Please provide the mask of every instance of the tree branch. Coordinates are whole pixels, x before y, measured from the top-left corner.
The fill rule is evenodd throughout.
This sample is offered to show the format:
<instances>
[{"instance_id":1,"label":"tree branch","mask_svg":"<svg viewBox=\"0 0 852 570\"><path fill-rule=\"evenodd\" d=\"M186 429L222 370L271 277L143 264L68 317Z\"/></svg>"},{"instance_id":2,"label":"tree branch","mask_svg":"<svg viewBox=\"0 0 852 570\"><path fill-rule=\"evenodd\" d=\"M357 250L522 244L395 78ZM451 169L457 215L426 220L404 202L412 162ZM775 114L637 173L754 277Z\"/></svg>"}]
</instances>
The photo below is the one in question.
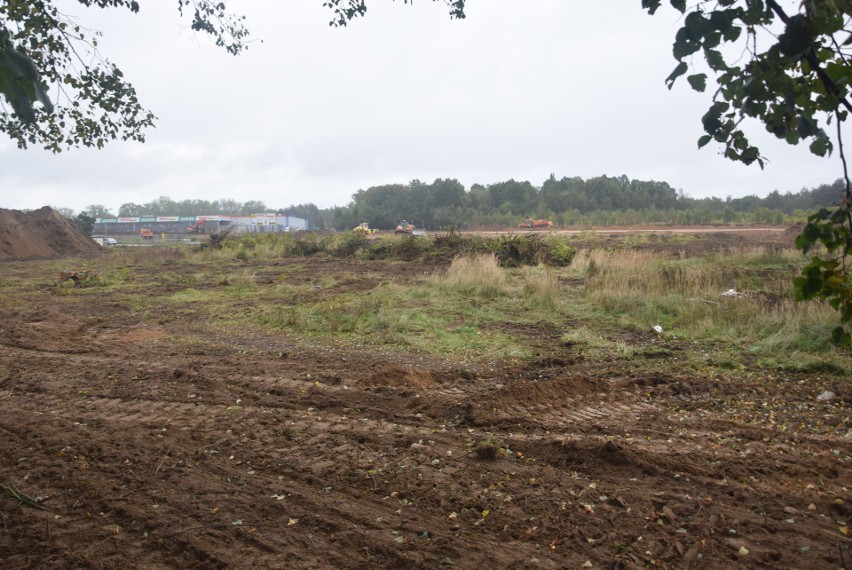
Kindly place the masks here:
<instances>
[{"instance_id":1,"label":"tree branch","mask_svg":"<svg viewBox=\"0 0 852 570\"><path fill-rule=\"evenodd\" d=\"M813 46L808 49L805 59L810 67L816 74L825 87L837 100L839 104L846 108L847 111L852 112L852 103L844 97L840 88L822 68L814 50ZM785 25L790 24L790 18L776 0L767 0L767 4Z\"/></svg>"}]
</instances>

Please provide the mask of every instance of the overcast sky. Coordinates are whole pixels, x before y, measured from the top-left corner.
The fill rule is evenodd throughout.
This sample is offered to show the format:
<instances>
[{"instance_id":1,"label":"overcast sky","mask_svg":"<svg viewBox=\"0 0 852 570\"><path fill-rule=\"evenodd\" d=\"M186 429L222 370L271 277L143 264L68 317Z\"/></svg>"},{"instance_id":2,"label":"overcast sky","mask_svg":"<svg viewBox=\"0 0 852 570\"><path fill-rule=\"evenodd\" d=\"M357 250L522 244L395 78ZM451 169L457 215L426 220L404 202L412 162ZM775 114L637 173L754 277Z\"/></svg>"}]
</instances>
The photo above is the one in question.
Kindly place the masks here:
<instances>
[{"instance_id":1,"label":"overcast sky","mask_svg":"<svg viewBox=\"0 0 852 570\"><path fill-rule=\"evenodd\" d=\"M142 103L160 118L145 143L113 142L104 151L73 150L56 155L37 149L19 150L7 139L0 138L0 208L30 209L50 205L80 210L90 204L102 204L115 211L125 202L145 203L156 198L261 200L272 209L310 201L321 207L347 204L357 190L380 184L455 177L467 187L515 178L539 186L550 175L588 178L603 175L665 181L693 197L764 195L774 190L795 191L833 181L841 175L839 160L813 158L804 146L790 147L753 126L753 138L771 162L765 170L727 162L712 145L697 151L696 142L711 95L692 92L684 81L667 91L663 80L675 66L670 47L679 23L677 12L663 8L653 18L641 10L639 0L468 0L467 20L451 20L443 2L371 0L368 15L341 29L327 26L332 14L319 0L229 0L228 7L245 15L254 41L243 55L234 57L188 29L188 19L180 20L174 1L143 0L140 14L84 7L74 0L64 0L65 11L104 34L99 44L102 54L118 65L136 86Z\"/></svg>"}]
</instances>

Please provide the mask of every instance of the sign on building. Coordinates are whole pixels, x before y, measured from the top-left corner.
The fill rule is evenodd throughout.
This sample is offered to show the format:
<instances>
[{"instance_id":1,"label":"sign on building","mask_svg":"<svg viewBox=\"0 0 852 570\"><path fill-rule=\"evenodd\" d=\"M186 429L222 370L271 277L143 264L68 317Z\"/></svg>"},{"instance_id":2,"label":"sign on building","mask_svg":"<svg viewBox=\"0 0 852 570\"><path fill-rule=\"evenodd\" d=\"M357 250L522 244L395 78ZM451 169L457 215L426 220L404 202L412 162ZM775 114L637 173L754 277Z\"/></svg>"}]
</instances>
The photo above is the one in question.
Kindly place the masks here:
<instances>
[{"instance_id":1,"label":"sign on building","mask_svg":"<svg viewBox=\"0 0 852 570\"><path fill-rule=\"evenodd\" d=\"M251 214L251 223L255 225L261 226L266 225L276 225L276 213L257 213L255 214Z\"/></svg>"}]
</instances>

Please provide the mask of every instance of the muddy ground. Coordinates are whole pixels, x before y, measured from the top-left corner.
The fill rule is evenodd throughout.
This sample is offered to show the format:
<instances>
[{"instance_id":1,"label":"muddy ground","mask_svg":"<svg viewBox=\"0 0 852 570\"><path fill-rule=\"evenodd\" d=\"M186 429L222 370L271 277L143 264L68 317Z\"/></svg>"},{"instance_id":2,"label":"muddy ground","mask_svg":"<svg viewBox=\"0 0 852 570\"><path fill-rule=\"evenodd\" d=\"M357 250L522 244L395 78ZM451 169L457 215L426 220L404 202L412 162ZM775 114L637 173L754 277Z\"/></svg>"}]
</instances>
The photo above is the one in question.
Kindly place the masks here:
<instances>
[{"instance_id":1,"label":"muddy ground","mask_svg":"<svg viewBox=\"0 0 852 570\"><path fill-rule=\"evenodd\" d=\"M533 323L513 333L526 335L542 354L531 362L455 363L371 345L371 339L348 345L294 339L281 332L226 329L192 315L140 315L130 296L114 293L57 295L52 267L39 261L0 265L5 280L0 299L0 556L3 568L839 568L852 564L848 524L852 510L852 440L848 380L831 375L782 373L770 370L678 372L686 352L713 349L666 342L650 334L632 340L657 346L638 362L587 360L572 346L561 346L554 326ZM284 276L297 282L345 272L365 276L351 285L364 291L386 280L433 270L381 262L280 260L257 275ZM145 296L167 295L167 288L142 275ZM839 395L832 401L815 399L827 388ZM28 286L13 286L26 276Z\"/></svg>"}]
</instances>

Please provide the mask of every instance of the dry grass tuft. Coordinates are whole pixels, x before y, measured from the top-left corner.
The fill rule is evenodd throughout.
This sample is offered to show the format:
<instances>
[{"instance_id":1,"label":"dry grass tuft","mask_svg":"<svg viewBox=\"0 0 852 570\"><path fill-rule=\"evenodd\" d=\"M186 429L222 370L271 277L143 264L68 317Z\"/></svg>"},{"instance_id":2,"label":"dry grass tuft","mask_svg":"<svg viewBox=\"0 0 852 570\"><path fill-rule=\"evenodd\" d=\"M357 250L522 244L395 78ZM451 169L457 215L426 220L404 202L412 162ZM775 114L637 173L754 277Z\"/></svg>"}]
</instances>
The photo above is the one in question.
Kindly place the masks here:
<instances>
[{"instance_id":1,"label":"dry grass tuft","mask_svg":"<svg viewBox=\"0 0 852 570\"><path fill-rule=\"evenodd\" d=\"M505 285L505 272L500 268L496 255L491 255L464 256L455 258L444 275L439 277L439 283L444 287L487 298L493 298L503 294Z\"/></svg>"},{"instance_id":2,"label":"dry grass tuft","mask_svg":"<svg viewBox=\"0 0 852 570\"><path fill-rule=\"evenodd\" d=\"M524 302L528 306L543 308L553 309L558 306L561 291L557 275L553 272L546 269L542 269L526 276L523 285Z\"/></svg>"}]
</instances>

